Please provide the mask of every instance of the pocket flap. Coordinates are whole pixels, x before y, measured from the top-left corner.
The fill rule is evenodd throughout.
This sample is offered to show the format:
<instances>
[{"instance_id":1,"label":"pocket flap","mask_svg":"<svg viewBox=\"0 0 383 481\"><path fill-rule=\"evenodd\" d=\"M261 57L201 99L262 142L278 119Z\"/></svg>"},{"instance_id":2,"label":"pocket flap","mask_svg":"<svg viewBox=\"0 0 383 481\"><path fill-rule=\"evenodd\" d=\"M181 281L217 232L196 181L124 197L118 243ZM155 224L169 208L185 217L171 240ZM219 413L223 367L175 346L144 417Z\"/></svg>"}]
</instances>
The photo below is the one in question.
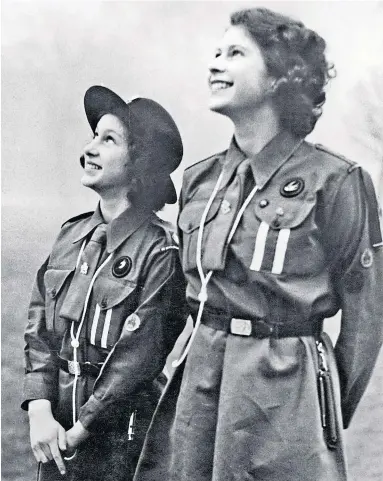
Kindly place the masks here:
<instances>
[{"instance_id":1,"label":"pocket flap","mask_svg":"<svg viewBox=\"0 0 383 481\"><path fill-rule=\"evenodd\" d=\"M190 202L185 205L179 216L178 221L178 225L181 230L186 233L190 233L199 228L202 216L207 203L209 199L198 199ZM206 220L205 225L211 221L216 215L219 209L222 199L217 197L213 202L209 210Z\"/></svg>"},{"instance_id":2,"label":"pocket flap","mask_svg":"<svg viewBox=\"0 0 383 481\"><path fill-rule=\"evenodd\" d=\"M275 230L286 229L292 229L297 227L302 224L309 215L315 204L314 200L310 201L304 200L303 202L301 197L300 199L284 199L280 206L271 203L266 208L262 208L259 203L255 204L255 214L258 219L268 224L270 228Z\"/></svg>"},{"instance_id":3,"label":"pocket flap","mask_svg":"<svg viewBox=\"0 0 383 481\"><path fill-rule=\"evenodd\" d=\"M65 282L74 271L74 269L48 269L44 275L44 282L46 287L46 291L49 296L53 298L57 297Z\"/></svg>"},{"instance_id":4,"label":"pocket flap","mask_svg":"<svg viewBox=\"0 0 383 481\"><path fill-rule=\"evenodd\" d=\"M136 288L137 284L126 279L122 282L110 276L100 276L98 280L102 282L96 282L94 288L94 293L96 301L100 306L102 310L107 310L116 306L122 302L131 295Z\"/></svg>"}]
</instances>

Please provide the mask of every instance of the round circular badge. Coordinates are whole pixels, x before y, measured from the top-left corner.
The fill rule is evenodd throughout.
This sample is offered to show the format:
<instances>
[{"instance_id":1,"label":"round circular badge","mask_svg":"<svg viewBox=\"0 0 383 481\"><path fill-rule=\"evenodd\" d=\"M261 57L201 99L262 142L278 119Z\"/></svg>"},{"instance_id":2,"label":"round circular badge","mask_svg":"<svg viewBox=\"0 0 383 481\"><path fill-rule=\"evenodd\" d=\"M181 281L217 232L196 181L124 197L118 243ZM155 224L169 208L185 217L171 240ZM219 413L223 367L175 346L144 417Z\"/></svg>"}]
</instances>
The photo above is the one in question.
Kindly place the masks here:
<instances>
[{"instance_id":1,"label":"round circular badge","mask_svg":"<svg viewBox=\"0 0 383 481\"><path fill-rule=\"evenodd\" d=\"M290 179L281 187L280 191L281 195L285 197L293 197L298 195L303 191L305 184L303 179L299 177L294 178Z\"/></svg>"},{"instance_id":2,"label":"round circular badge","mask_svg":"<svg viewBox=\"0 0 383 481\"><path fill-rule=\"evenodd\" d=\"M138 329L141 323L139 316L135 313L133 313L126 319L125 323L125 327L127 331L132 332Z\"/></svg>"},{"instance_id":3,"label":"round circular badge","mask_svg":"<svg viewBox=\"0 0 383 481\"><path fill-rule=\"evenodd\" d=\"M115 277L119 278L123 277L128 274L131 269L132 265L132 262L129 256L124 256L119 258L114 262L112 269L112 272Z\"/></svg>"},{"instance_id":4,"label":"round circular badge","mask_svg":"<svg viewBox=\"0 0 383 481\"><path fill-rule=\"evenodd\" d=\"M360 259L361 263L361 264L364 268L368 268L372 266L373 262L373 254L371 250L372 249L366 248L363 252Z\"/></svg>"}]
</instances>

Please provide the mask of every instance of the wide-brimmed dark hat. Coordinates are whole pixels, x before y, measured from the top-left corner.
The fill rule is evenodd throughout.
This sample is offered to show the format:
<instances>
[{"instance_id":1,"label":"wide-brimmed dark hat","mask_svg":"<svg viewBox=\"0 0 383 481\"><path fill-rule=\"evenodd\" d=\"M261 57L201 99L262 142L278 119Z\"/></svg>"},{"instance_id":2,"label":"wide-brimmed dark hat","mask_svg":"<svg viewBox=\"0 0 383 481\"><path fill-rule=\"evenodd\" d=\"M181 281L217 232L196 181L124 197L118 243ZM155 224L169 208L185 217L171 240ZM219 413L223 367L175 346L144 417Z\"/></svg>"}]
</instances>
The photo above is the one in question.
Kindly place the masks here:
<instances>
[{"instance_id":1,"label":"wide-brimmed dark hat","mask_svg":"<svg viewBox=\"0 0 383 481\"><path fill-rule=\"evenodd\" d=\"M153 177L164 184L168 193L165 202L171 204L177 202L177 195L170 175L180 164L183 154L183 145L179 131L171 115L159 104L153 100L139 97L126 102L111 90L102 86L93 86L86 91L84 99L85 112L93 133L101 117L106 114L116 115L127 126L129 153L137 168L143 175Z\"/></svg>"}]
</instances>

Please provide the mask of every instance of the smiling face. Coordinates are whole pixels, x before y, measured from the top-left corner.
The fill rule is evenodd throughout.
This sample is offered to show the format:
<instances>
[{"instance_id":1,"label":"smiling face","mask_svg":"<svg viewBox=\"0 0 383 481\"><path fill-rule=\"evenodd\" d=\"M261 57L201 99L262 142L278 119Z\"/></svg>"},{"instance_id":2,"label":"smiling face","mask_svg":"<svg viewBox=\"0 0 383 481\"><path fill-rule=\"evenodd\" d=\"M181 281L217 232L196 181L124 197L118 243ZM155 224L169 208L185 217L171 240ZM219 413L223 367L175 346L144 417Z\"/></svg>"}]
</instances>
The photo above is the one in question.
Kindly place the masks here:
<instances>
[{"instance_id":1,"label":"smiling face","mask_svg":"<svg viewBox=\"0 0 383 481\"><path fill-rule=\"evenodd\" d=\"M273 78L269 76L261 50L242 26L230 26L226 31L216 51L216 55L209 67L210 72L209 79L210 95L209 108L214 111L232 117L247 110L255 110L270 99L269 94Z\"/></svg>"},{"instance_id":2,"label":"smiling face","mask_svg":"<svg viewBox=\"0 0 383 481\"><path fill-rule=\"evenodd\" d=\"M107 192L118 194L128 191L130 177L129 172L130 161L129 157L127 135L126 127L119 118L111 114L107 114L102 116L97 125L92 141L87 144L84 149L84 173L81 181L84 186L91 188L101 195Z\"/></svg>"}]
</instances>

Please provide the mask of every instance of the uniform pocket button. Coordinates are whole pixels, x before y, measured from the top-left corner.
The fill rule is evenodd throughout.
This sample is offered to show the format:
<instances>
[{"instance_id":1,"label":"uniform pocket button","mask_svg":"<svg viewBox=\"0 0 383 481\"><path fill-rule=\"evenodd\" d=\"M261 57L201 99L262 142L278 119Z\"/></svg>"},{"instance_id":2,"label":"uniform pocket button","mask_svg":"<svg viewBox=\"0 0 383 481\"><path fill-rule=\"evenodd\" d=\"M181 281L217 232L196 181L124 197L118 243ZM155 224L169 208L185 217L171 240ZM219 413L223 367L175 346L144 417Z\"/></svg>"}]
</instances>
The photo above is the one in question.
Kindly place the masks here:
<instances>
[{"instance_id":1,"label":"uniform pocket button","mask_svg":"<svg viewBox=\"0 0 383 481\"><path fill-rule=\"evenodd\" d=\"M54 287L51 291L51 297L54 298L55 298L55 297L57 293L56 289Z\"/></svg>"},{"instance_id":2,"label":"uniform pocket button","mask_svg":"<svg viewBox=\"0 0 383 481\"><path fill-rule=\"evenodd\" d=\"M101 308L106 308L107 306L107 300L105 299L104 298L101 302Z\"/></svg>"}]
</instances>

